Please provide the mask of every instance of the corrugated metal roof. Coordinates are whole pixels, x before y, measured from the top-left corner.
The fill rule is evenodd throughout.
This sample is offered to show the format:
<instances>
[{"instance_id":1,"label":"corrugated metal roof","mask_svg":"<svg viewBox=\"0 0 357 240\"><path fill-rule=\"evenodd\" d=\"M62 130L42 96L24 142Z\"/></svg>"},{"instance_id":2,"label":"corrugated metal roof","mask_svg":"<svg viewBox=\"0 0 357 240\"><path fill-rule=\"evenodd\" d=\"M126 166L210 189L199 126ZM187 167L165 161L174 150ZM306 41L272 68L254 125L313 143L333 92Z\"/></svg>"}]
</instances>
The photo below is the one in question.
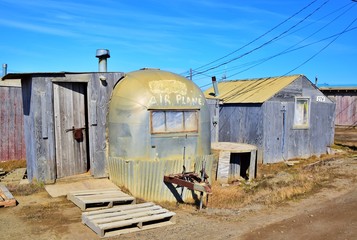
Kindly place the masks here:
<instances>
[{"instance_id":1,"label":"corrugated metal roof","mask_svg":"<svg viewBox=\"0 0 357 240\"><path fill-rule=\"evenodd\" d=\"M324 91L355 91L357 90L357 86L318 86L319 90Z\"/></svg>"},{"instance_id":2,"label":"corrugated metal roof","mask_svg":"<svg viewBox=\"0 0 357 240\"><path fill-rule=\"evenodd\" d=\"M262 103L266 101L295 80L303 75L292 75L290 76L272 77L255 79L239 80L230 81L218 82L218 86L219 96L215 97L213 87L207 89L204 93L206 98L211 99L219 99L226 103Z\"/></svg>"}]
</instances>

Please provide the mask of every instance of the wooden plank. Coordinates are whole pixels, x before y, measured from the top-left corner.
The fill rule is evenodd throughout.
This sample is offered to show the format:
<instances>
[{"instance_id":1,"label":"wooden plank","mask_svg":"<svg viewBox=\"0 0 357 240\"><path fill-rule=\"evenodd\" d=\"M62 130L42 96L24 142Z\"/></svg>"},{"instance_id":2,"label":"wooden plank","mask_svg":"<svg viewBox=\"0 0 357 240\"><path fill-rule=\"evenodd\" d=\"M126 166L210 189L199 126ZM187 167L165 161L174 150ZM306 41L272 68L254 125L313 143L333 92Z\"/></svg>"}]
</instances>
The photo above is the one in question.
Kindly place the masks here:
<instances>
[{"instance_id":1,"label":"wooden plank","mask_svg":"<svg viewBox=\"0 0 357 240\"><path fill-rule=\"evenodd\" d=\"M83 211L90 209L92 210L95 209L110 208L114 205L122 204L126 203L135 204L135 198L124 193L119 190L114 190L112 189L107 191L105 190L96 190L90 190L87 192L83 191L79 191L71 192L67 194L67 199L71 201L77 205Z\"/></svg>"},{"instance_id":2,"label":"wooden plank","mask_svg":"<svg viewBox=\"0 0 357 240\"><path fill-rule=\"evenodd\" d=\"M97 211L84 212L83 211L82 216L92 217L97 215L100 214L116 212L125 211L123 210L128 211L134 209L146 208L150 207L155 206L155 204L151 202L146 202L148 203L144 203L129 205L125 205L115 206L112 208L108 209L96 210Z\"/></svg>"},{"instance_id":3,"label":"wooden plank","mask_svg":"<svg viewBox=\"0 0 357 240\"><path fill-rule=\"evenodd\" d=\"M7 207L16 206L16 200L13 196L8 190L6 187L6 186L0 184L0 206Z\"/></svg>"},{"instance_id":4,"label":"wooden plank","mask_svg":"<svg viewBox=\"0 0 357 240\"><path fill-rule=\"evenodd\" d=\"M92 212L82 213L82 222L90 228L100 236L105 237L113 236L131 232L140 231L148 229L170 225L175 223L175 218L174 220L175 213L161 207L152 203L144 203L142 204L137 204L130 206L120 206Z\"/></svg>"},{"instance_id":5,"label":"wooden plank","mask_svg":"<svg viewBox=\"0 0 357 240\"><path fill-rule=\"evenodd\" d=\"M112 191L112 192L120 190L119 188L109 188L107 189L100 189L102 190L94 189L83 190L75 191L74 191L69 192L73 195L88 195L93 193L97 193L108 192Z\"/></svg>"},{"instance_id":6,"label":"wooden plank","mask_svg":"<svg viewBox=\"0 0 357 240\"><path fill-rule=\"evenodd\" d=\"M254 151L251 151L250 155L250 159L249 174L249 180L251 181L255 178L256 170L256 150L252 150Z\"/></svg>"},{"instance_id":7,"label":"wooden plank","mask_svg":"<svg viewBox=\"0 0 357 240\"><path fill-rule=\"evenodd\" d=\"M88 110L90 118L91 124L89 131L90 156L91 164L91 173L96 177L107 177L107 163L106 159L107 147L107 137L106 139L107 122L106 118L108 113L108 106L114 86L122 77L124 73L97 73L92 75L91 74L91 79L88 84L88 97L90 105ZM106 81L100 81L99 78L102 75L106 77Z\"/></svg>"},{"instance_id":8,"label":"wooden plank","mask_svg":"<svg viewBox=\"0 0 357 240\"><path fill-rule=\"evenodd\" d=\"M92 221L97 223L102 222L102 224L106 220L102 221L103 218L106 219L119 217L128 214L135 214L143 211L142 210L141 208L126 209L124 213L122 210L118 211L114 208L117 208L115 207L108 209L112 212L101 213L91 216L83 216L83 222L88 221ZM149 211L158 210L162 209L162 207L155 205L148 207L145 208L145 211ZM99 219L101 221L95 221Z\"/></svg>"},{"instance_id":9,"label":"wooden plank","mask_svg":"<svg viewBox=\"0 0 357 240\"><path fill-rule=\"evenodd\" d=\"M46 94L45 92L41 92L40 96L41 108L41 117L42 137L43 139L47 139L48 137L48 125L47 118L46 103Z\"/></svg>"}]
</instances>

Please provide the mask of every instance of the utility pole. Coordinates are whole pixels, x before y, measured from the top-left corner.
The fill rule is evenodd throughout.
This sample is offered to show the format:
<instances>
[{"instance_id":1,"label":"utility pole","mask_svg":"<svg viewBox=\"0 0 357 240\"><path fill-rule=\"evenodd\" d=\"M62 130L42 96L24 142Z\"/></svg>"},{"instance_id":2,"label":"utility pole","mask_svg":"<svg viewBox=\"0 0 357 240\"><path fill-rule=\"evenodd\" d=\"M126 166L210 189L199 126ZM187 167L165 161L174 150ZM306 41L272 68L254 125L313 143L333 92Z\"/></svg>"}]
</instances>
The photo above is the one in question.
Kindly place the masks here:
<instances>
[{"instance_id":1,"label":"utility pole","mask_svg":"<svg viewBox=\"0 0 357 240\"><path fill-rule=\"evenodd\" d=\"M192 82L192 68L190 68L190 79Z\"/></svg>"}]
</instances>

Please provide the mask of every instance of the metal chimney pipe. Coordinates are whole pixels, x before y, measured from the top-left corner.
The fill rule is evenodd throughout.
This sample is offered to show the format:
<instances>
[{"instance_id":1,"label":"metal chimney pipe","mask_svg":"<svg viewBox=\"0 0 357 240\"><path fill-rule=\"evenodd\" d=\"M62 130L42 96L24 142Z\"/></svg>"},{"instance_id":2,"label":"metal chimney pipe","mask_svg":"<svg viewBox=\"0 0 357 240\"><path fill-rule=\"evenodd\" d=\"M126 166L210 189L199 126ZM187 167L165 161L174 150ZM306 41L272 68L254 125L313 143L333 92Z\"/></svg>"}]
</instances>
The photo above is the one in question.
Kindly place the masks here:
<instances>
[{"instance_id":1,"label":"metal chimney pipe","mask_svg":"<svg viewBox=\"0 0 357 240\"><path fill-rule=\"evenodd\" d=\"M96 57L99 58L99 65L98 63L99 68L98 72L107 72L107 58L110 58L110 54L109 50L105 49L97 49L96 52Z\"/></svg>"},{"instance_id":2,"label":"metal chimney pipe","mask_svg":"<svg viewBox=\"0 0 357 240\"><path fill-rule=\"evenodd\" d=\"M217 83L216 78L214 75L212 78L213 89L214 87L214 92L215 96L218 96L219 94L218 87Z\"/></svg>"},{"instance_id":3,"label":"metal chimney pipe","mask_svg":"<svg viewBox=\"0 0 357 240\"><path fill-rule=\"evenodd\" d=\"M7 73L7 64L6 63L2 65L2 77L6 75Z\"/></svg>"}]
</instances>

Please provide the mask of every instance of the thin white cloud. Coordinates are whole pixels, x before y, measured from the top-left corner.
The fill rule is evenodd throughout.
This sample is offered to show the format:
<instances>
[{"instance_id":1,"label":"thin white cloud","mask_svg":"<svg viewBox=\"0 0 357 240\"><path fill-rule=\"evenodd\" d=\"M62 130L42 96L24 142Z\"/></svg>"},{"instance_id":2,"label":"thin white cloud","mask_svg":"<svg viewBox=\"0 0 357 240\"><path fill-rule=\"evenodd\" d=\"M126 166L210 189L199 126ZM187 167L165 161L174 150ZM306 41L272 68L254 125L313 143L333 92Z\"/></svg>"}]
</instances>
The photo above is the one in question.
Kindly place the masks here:
<instances>
[{"instance_id":1,"label":"thin white cloud","mask_svg":"<svg viewBox=\"0 0 357 240\"><path fill-rule=\"evenodd\" d=\"M78 34L68 31L60 29L50 28L52 27L47 27L35 24L9 20L3 19L0 18L0 25L7 27L9 27L21 29L25 30L30 31L48 34L53 35L68 37L76 37L79 35Z\"/></svg>"}]
</instances>

